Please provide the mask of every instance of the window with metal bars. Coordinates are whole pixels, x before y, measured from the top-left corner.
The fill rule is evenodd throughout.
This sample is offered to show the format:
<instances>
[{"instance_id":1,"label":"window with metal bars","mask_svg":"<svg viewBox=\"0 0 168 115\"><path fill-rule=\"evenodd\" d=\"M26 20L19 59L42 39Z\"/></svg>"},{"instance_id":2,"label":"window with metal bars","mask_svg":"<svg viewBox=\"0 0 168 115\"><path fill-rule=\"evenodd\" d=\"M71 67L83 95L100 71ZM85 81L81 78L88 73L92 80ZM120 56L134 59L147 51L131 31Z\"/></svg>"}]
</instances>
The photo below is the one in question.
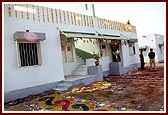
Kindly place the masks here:
<instances>
[{"instance_id":1,"label":"window with metal bars","mask_svg":"<svg viewBox=\"0 0 168 115\"><path fill-rule=\"evenodd\" d=\"M20 65L21 67L28 66L40 65L39 56L39 49L38 45L40 44L36 43L26 43L18 42L19 55L20 61Z\"/></svg>"}]
</instances>

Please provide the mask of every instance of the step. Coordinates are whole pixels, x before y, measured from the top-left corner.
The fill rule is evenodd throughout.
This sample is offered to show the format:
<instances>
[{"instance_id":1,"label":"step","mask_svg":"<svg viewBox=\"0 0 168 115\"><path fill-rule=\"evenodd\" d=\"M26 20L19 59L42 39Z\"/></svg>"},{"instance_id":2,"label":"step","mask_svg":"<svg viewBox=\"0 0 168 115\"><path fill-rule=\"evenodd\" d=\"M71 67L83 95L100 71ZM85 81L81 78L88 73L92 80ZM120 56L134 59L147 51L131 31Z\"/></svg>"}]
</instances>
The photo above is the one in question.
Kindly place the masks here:
<instances>
[{"instance_id":1,"label":"step","mask_svg":"<svg viewBox=\"0 0 168 115\"><path fill-rule=\"evenodd\" d=\"M60 91L65 91L69 90L65 87L55 87L57 88L53 88L53 90Z\"/></svg>"},{"instance_id":2,"label":"step","mask_svg":"<svg viewBox=\"0 0 168 115\"><path fill-rule=\"evenodd\" d=\"M80 56L76 55L77 58L82 58Z\"/></svg>"},{"instance_id":3,"label":"step","mask_svg":"<svg viewBox=\"0 0 168 115\"><path fill-rule=\"evenodd\" d=\"M63 93L68 91L68 89L63 87L58 87L60 88L53 88L53 90L54 90L58 93Z\"/></svg>"},{"instance_id":4,"label":"step","mask_svg":"<svg viewBox=\"0 0 168 115\"><path fill-rule=\"evenodd\" d=\"M88 72L85 70L74 70L74 72L73 70L71 74L74 75L88 75Z\"/></svg>"},{"instance_id":5,"label":"step","mask_svg":"<svg viewBox=\"0 0 168 115\"><path fill-rule=\"evenodd\" d=\"M77 56L76 55L76 59L78 63L83 62L85 62L81 57Z\"/></svg>"},{"instance_id":6,"label":"step","mask_svg":"<svg viewBox=\"0 0 168 115\"><path fill-rule=\"evenodd\" d=\"M84 60L77 60L77 62L84 62Z\"/></svg>"},{"instance_id":7,"label":"step","mask_svg":"<svg viewBox=\"0 0 168 115\"><path fill-rule=\"evenodd\" d=\"M84 60L80 57L76 57L77 60Z\"/></svg>"},{"instance_id":8,"label":"step","mask_svg":"<svg viewBox=\"0 0 168 115\"><path fill-rule=\"evenodd\" d=\"M87 71L87 67L79 67L75 68L75 70L82 71Z\"/></svg>"},{"instance_id":9,"label":"step","mask_svg":"<svg viewBox=\"0 0 168 115\"><path fill-rule=\"evenodd\" d=\"M77 66L87 64L84 62L77 62Z\"/></svg>"},{"instance_id":10,"label":"step","mask_svg":"<svg viewBox=\"0 0 168 115\"><path fill-rule=\"evenodd\" d=\"M71 87L73 85L69 83L64 82L66 83L57 84L56 87Z\"/></svg>"},{"instance_id":11,"label":"step","mask_svg":"<svg viewBox=\"0 0 168 115\"><path fill-rule=\"evenodd\" d=\"M92 76L94 75L71 75L67 77L66 80L67 81L73 81L87 78ZM72 84L73 84L73 83L72 82Z\"/></svg>"},{"instance_id":12,"label":"step","mask_svg":"<svg viewBox=\"0 0 168 115\"><path fill-rule=\"evenodd\" d=\"M72 88L72 84L68 86L69 85L64 84L66 85L57 85L56 88L61 89L70 90Z\"/></svg>"},{"instance_id":13,"label":"step","mask_svg":"<svg viewBox=\"0 0 168 115\"><path fill-rule=\"evenodd\" d=\"M84 60L77 60L77 63L85 63Z\"/></svg>"},{"instance_id":14,"label":"step","mask_svg":"<svg viewBox=\"0 0 168 115\"><path fill-rule=\"evenodd\" d=\"M87 68L88 66L84 64L77 66L80 68Z\"/></svg>"},{"instance_id":15,"label":"step","mask_svg":"<svg viewBox=\"0 0 168 115\"><path fill-rule=\"evenodd\" d=\"M82 60L77 60L77 63L86 63Z\"/></svg>"},{"instance_id":16,"label":"step","mask_svg":"<svg viewBox=\"0 0 168 115\"><path fill-rule=\"evenodd\" d=\"M98 81L102 81L102 78L96 77L98 75L80 75L76 76L78 75L74 76L76 75L72 75L68 77L71 77L67 79L67 81L71 81L73 85L73 88L76 87L90 85L90 84L95 82Z\"/></svg>"},{"instance_id":17,"label":"step","mask_svg":"<svg viewBox=\"0 0 168 115\"><path fill-rule=\"evenodd\" d=\"M62 81L64 82L58 82L60 83L56 84L56 87L52 89L55 90L57 90L55 91L62 93L60 92L65 92L71 90L72 86L72 83L67 81Z\"/></svg>"}]
</instances>

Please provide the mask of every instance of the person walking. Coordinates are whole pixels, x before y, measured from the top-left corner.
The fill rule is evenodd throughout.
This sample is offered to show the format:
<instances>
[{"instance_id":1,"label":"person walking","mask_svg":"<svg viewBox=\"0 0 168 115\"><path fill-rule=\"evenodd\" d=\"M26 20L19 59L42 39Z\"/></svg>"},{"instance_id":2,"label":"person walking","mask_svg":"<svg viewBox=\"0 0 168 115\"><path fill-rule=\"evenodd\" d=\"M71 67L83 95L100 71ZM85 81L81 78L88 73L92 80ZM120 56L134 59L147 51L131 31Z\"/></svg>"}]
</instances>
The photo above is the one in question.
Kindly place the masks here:
<instances>
[{"instance_id":1,"label":"person walking","mask_svg":"<svg viewBox=\"0 0 168 115\"><path fill-rule=\"evenodd\" d=\"M148 56L150 60L149 59L150 63L150 68L151 70L155 69L156 71L155 58L155 51L154 53L152 48L151 47L149 54L148 52Z\"/></svg>"}]
</instances>

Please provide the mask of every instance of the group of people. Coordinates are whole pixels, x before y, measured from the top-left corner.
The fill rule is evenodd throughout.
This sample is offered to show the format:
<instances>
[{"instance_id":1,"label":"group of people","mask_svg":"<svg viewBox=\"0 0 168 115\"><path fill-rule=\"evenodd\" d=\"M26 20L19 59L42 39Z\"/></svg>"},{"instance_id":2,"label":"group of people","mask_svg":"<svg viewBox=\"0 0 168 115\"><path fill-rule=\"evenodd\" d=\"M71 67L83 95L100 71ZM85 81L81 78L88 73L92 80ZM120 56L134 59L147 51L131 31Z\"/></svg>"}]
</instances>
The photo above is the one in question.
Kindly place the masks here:
<instances>
[{"instance_id":1,"label":"group of people","mask_svg":"<svg viewBox=\"0 0 168 115\"><path fill-rule=\"evenodd\" d=\"M148 54L150 65L150 69L153 70L153 69L156 70L155 59L155 51L154 53L152 48L151 48L149 53ZM141 69L146 69L144 68L145 64L143 55L143 51L141 48L140 52L140 56L139 54L141 65Z\"/></svg>"},{"instance_id":2,"label":"group of people","mask_svg":"<svg viewBox=\"0 0 168 115\"><path fill-rule=\"evenodd\" d=\"M153 70L153 69L156 70L155 59L155 51L154 53L152 48L151 48L149 53L148 54L150 65L150 69ZM140 56L139 54L141 65L141 69L146 69L144 68L145 64L143 55L143 51L141 48L140 52ZM128 25L132 25L130 23L130 20L128 20L127 23Z\"/></svg>"},{"instance_id":3,"label":"group of people","mask_svg":"<svg viewBox=\"0 0 168 115\"><path fill-rule=\"evenodd\" d=\"M155 51L154 53L152 48L151 48L149 53L148 54L150 65L150 69L153 70L153 69L156 70L155 59ZM141 69L146 69L144 68L145 64L143 55L143 51L141 48L140 52L140 56L139 54L141 65ZM128 20L127 23L128 25L132 25L130 23L130 20Z\"/></svg>"}]
</instances>

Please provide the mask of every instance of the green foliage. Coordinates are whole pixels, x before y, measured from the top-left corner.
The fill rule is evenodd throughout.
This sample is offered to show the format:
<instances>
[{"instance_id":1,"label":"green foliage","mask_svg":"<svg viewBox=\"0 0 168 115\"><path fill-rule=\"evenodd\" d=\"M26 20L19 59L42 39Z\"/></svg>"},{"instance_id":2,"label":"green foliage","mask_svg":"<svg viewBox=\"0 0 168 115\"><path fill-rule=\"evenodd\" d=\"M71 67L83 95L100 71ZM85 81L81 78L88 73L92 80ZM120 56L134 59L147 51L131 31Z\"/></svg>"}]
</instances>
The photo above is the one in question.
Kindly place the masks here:
<instances>
[{"instance_id":1,"label":"green foliage","mask_svg":"<svg viewBox=\"0 0 168 115\"><path fill-rule=\"evenodd\" d=\"M95 52L92 56L95 60L99 60L101 57L100 58L99 54L95 54Z\"/></svg>"},{"instance_id":2,"label":"green foliage","mask_svg":"<svg viewBox=\"0 0 168 115\"><path fill-rule=\"evenodd\" d=\"M116 51L112 52L116 57L119 55L120 51L117 49Z\"/></svg>"}]
</instances>

